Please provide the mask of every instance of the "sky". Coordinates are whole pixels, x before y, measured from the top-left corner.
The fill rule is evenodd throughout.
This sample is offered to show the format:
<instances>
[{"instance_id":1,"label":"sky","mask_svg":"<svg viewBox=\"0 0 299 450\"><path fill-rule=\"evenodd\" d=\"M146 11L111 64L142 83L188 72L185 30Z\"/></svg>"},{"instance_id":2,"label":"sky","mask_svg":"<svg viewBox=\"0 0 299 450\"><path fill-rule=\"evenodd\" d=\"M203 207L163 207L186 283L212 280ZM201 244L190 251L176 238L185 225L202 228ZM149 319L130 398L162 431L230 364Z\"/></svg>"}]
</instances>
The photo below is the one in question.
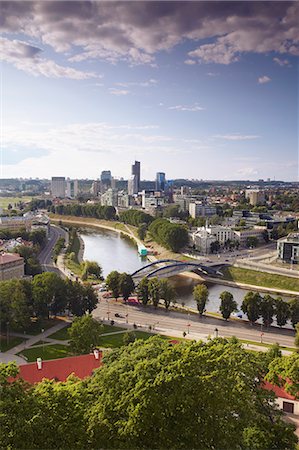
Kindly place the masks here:
<instances>
[{"instance_id":1,"label":"sky","mask_svg":"<svg viewBox=\"0 0 299 450\"><path fill-rule=\"evenodd\" d=\"M110 169L115 177L129 177L131 165L135 159L141 161L141 179L153 179L158 171L166 172L166 178L241 180L274 179L289 181L298 181L298 102L299 2L277 1L218 1L177 2L167 1L118 1L43 1L0 1L1 113L1 154L0 177L47 178L53 176L98 179L102 170Z\"/></svg>"}]
</instances>

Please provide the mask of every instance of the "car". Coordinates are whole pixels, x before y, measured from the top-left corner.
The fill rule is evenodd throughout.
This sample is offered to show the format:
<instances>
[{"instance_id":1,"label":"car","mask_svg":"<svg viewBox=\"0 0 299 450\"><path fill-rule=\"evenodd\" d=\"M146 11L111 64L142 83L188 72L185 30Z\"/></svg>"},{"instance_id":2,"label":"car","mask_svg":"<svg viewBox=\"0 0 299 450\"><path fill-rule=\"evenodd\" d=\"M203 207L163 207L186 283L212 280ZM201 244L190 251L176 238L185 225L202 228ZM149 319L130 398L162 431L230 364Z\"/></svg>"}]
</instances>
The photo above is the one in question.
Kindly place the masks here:
<instances>
[{"instance_id":1,"label":"car","mask_svg":"<svg viewBox=\"0 0 299 450\"><path fill-rule=\"evenodd\" d=\"M118 313L115 313L115 317L120 318L124 318L124 316Z\"/></svg>"}]
</instances>

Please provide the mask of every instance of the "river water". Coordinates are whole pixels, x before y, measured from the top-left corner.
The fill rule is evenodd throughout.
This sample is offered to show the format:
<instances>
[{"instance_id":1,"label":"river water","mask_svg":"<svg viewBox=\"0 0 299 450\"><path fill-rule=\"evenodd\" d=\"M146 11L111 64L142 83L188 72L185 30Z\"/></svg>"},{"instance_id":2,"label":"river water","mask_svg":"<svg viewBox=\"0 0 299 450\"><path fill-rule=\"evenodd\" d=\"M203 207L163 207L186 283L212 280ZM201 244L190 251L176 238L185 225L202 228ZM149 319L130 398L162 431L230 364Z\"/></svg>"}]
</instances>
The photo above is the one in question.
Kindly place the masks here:
<instances>
[{"instance_id":1,"label":"river water","mask_svg":"<svg viewBox=\"0 0 299 450\"><path fill-rule=\"evenodd\" d=\"M133 243L131 239L121 236L119 233L103 229L91 230L93 229L83 229L79 233L85 245L84 254L84 259L92 260L97 262L102 266L104 277L113 270L130 273L147 264L148 262L146 258L141 258L138 253L137 246ZM232 293L236 302L240 306L244 297L248 291L243 289L226 286L220 284L206 283L209 290L209 300L207 304L207 310L211 312L218 312L220 303L219 297L221 292L228 291ZM185 303L186 306L196 308L192 293L194 287L199 281L183 276L175 276L168 279L172 282L177 294L177 303Z\"/></svg>"}]
</instances>

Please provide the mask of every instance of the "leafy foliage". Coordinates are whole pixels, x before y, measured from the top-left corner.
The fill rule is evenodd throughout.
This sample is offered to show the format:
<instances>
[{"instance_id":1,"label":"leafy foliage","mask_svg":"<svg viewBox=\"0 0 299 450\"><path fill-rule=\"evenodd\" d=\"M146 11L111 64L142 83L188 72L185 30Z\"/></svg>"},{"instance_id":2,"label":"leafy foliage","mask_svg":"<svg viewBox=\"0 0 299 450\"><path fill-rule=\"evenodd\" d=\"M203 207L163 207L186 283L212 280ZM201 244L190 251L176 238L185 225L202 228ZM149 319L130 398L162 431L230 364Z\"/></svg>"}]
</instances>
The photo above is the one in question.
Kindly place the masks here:
<instances>
[{"instance_id":1,"label":"leafy foliage","mask_svg":"<svg viewBox=\"0 0 299 450\"><path fill-rule=\"evenodd\" d=\"M187 229L183 226L176 224L172 223L165 219L156 219L151 223L149 227L149 231L155 241L159 243L172 251L177 252L185 246L187 245L189 239Z\"/></svg>"},{"instance_id":2,"label":"leafy foliage","mask_svg":"<svg viewBox=\"0 0 299 450\"><path fill-rule=\"evenodd\" d=\"M230 292L226 291L225 291L220 294L221 303L219 308L222 315L225 320L229 319L231 313L237 310L237 304L233 297L233 296Z\"/></svg>"},{"instance_id":3,"label":"leafy foliage","mask_svg":"<svg viewBox=\"0 0 299 450\"><path fill-rule=\"evenodd\" d=\"M68 330L68 334L70 338L70 347L75 353L80 354L89 353L92 349L100 344L100 335L103 330L103 326L90 315L84 315L86 316L79 317L74 320L71 326Z\"/></svg>"},{"instance_id":4,"label":"leafy foliage","mask_svg":"<svg viewBox=\"0 0 299 450\"><path fill-rule=\"evenodd\" d=\"M262 299L259 293L255 292L248 292L245 296L242 303L241 308L244 313L247 314L248 320L253 323L257 321L258 320L260 316L260 312L261 302Z\"/></svg>"},{"instance_id":5,"label":"leafy foliage","mask_svg":"<svg viewBox=\"0 0 299 450\"><path fill-rule=\"evenodd\" d=\"M194 287L193 292L194 299L197 304L197 308L200 316L202 316L205 310L206 303L208 302L208 298L209 292L207 287L203 284L198 284L198 285Z\"/></svg>"}]
</instances>

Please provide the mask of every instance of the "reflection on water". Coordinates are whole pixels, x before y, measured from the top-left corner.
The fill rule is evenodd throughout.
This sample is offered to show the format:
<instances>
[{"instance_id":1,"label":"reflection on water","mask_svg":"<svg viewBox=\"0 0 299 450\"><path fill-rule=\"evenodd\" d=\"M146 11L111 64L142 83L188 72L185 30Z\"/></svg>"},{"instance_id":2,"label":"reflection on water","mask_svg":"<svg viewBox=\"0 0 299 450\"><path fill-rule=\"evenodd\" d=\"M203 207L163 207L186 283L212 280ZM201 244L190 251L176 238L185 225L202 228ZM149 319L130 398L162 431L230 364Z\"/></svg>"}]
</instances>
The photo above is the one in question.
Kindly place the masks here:
<instances>
[{"instance_id":1,"label":"reflection on water","mask_svg":"<svg viewBox=\"0 0 299 450\"><path fill-rule=\"evenodd\" d=\"M84 243L84 259L96 261L100 264L103 270L103 275L105 276L114 270L131 273L147 263L147 259L140 257L136 247L132 240L119 234L119 233L103 229L95 231L90 229L85 229L79 232L79 233Z\"/></svg>"}]
</instances>

